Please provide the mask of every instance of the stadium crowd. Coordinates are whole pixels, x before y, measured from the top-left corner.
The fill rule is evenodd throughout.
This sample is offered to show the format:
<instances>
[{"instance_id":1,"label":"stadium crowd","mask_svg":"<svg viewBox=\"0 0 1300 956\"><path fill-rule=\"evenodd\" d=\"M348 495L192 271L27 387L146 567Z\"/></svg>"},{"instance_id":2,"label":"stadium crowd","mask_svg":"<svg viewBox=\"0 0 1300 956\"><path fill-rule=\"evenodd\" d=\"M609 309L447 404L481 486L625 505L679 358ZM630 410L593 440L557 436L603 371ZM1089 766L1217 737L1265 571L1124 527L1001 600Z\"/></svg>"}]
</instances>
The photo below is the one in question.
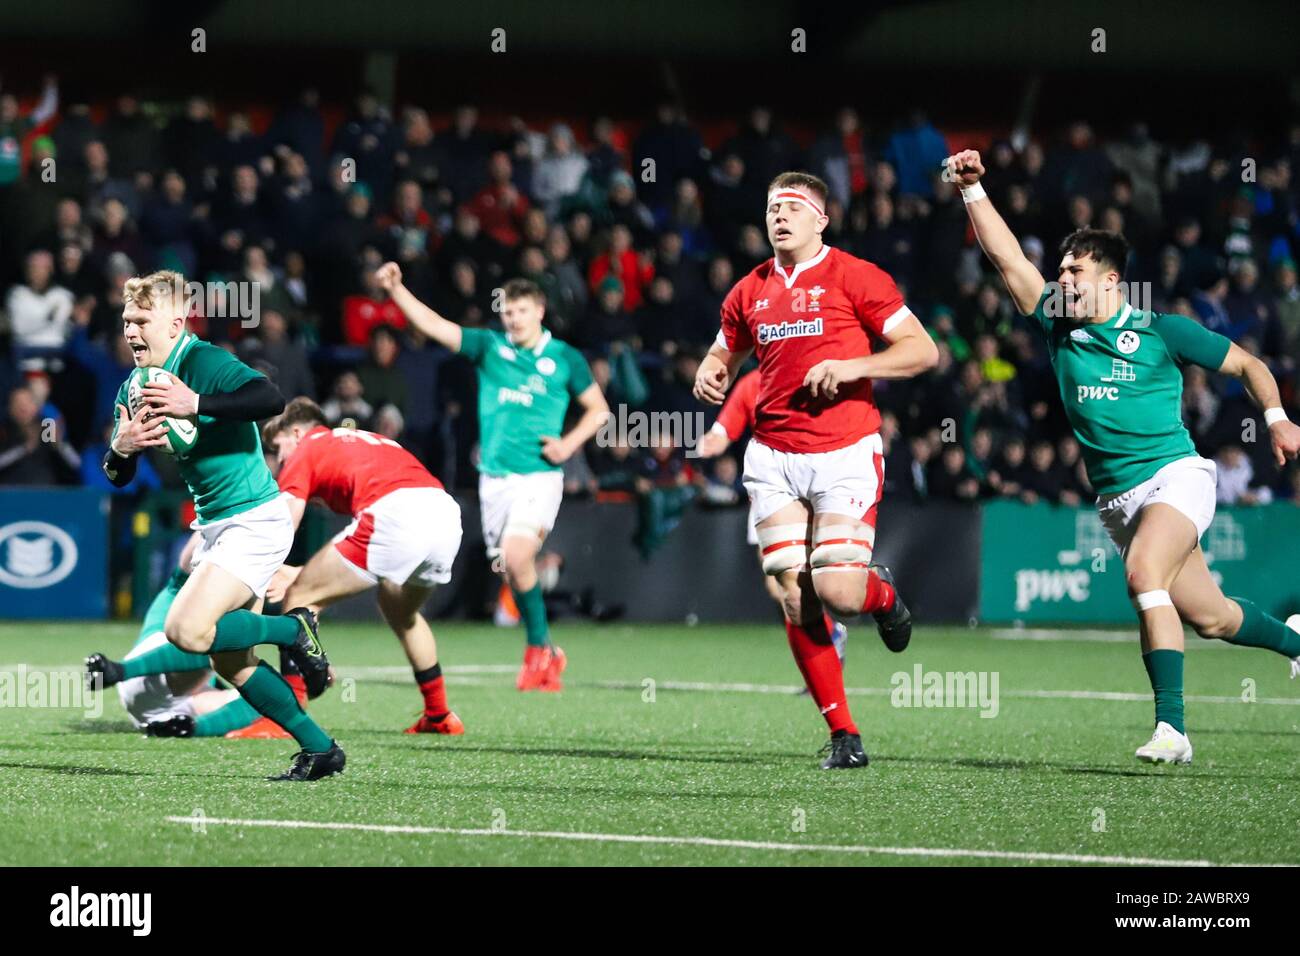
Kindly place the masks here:
<instances>
[{"instance_id":1,"label":"stadium crowd","mask_svg":"<svg viewBox=\"0 0 1300 956\"><path fill-rule=\"evenodd\" d=\"M25 111L8 92L0 96L0 300L10 359L0 363L7 412L0 433L0 484L89 484L109 488L99 471L116 391L132 364L120 334L121 286L126 277L168 267L202 282L258 290L255 322L208 298L193 315L194 329L267 373L287 395L316 396L329 417L401 439L454 490L475 485L476 399L472 368L412 330L372 278L381 261L399 261L410 289L444 315L468 327L493 324L493 290L510 276L529 276L546 291L550 329L583 350L613 407L713 415L690 396L697 363L718 331L720 303L734 282L771 254L761 222L767 183L779 171L808 168L830 184L828 243L875 262L892 275L940 345L940 366L917 381L878 385L887 455L887 494L966 501L1006 495L1073 504L1090 495L1077 444L1066 424L1041 337L1019 317L970 236L961 200L937 172L952 143L920 113L891 129L869 129L854 108L839 109L821 130L786 130L768 108L753 108L729 135L707 136L670 103L634 124L599 116L537 130L518 118L496 124L463 105L441 129L416 105L391 115L373 95L361 95L339 123L329 123L315 90L305 90L260 129L238 108L218 115L211 100L197 95L170 111L123 94L97 116L85 102L60 103L54 79ZM1271 151L1228 139L1158 142L1141 122L1105 141L1081 120L1064 128L985 143L988 190L1032 259L1054 279L1058 241L1086 224L1123 232L1134 246L1127 279L1142 284L1142 307L1190 315L1269 360L1295 418L1300 341L1300 221L1293 167L1300 154L1300 124L1291 127ZM711 463L686 457L681 448L592 444L565 469L569 494L639 499L657 528L687 505L740 503L739 446ZM1193 368L1186 373L1183 410L1200 452L1219 461L1221 500L1239 504L1300 497L1297 474L1280 475L1246 422L1255 412L1238 385ZM177 481L156 458L126 493Z\"/></svg>"}]
</instances>

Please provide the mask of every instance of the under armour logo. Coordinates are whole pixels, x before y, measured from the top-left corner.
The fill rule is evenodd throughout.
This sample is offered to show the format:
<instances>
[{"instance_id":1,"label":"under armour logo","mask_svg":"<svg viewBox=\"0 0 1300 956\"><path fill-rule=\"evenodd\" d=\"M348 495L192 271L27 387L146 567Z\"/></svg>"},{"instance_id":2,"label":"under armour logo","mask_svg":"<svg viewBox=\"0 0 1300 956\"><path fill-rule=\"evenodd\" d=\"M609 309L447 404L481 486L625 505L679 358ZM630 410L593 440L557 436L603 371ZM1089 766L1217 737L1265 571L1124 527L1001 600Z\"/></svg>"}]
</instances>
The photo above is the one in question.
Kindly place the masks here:
<instances>
[{"instance_id":1,"label":"under armour logo","mask_svg":"<svg viewBox=\"0 0 1300 956\"><path fill-rule=\"evenodd\" d=\"M769 299L757 299L753 311L756 312L765 309L769 307Z\"/></svg>"}]
</instances>

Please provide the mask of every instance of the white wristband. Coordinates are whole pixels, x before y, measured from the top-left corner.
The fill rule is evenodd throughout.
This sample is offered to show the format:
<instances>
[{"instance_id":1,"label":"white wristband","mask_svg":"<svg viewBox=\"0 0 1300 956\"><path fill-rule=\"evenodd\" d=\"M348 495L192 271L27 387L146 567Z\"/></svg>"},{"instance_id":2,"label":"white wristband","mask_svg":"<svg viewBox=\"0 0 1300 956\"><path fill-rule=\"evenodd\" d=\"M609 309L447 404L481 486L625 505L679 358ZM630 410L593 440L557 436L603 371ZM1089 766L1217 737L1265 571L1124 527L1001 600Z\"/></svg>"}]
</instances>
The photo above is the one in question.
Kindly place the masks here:
<instances>
[{"instance_id":1,"label":"white wristband","mask_svg":"<svg viewBox=\"0 0 1300 956\"><path fill-rule=\"evenodd\" d=\"M969 187L964 186L960 188L961 195L965 204L969 204L988 197L981 182L977 182Z\"/></svg>"},{"instance_id":2,"label":"white wristband","mask_svg":"<svg viewBox=\"0 0 1300 956\"><path fill-rule=\"evenodd\" d=\"M1267 426L1271 426L1279 422L1285 421L1289 421L1288 417L1284 409L1280 407L1275 407L1264 410L1264 418Z\"/></svg>"},{"instance_id":3,"label":"white wristband","mask_svg":"<svg viewBox=\"0 0 1300 956\"><path fill-rule=\"evenodd\" d=\"M197 417L199 413L199 403L201 396L196 393L194 400L194 416Z\"/></svg>"}]
</instances>

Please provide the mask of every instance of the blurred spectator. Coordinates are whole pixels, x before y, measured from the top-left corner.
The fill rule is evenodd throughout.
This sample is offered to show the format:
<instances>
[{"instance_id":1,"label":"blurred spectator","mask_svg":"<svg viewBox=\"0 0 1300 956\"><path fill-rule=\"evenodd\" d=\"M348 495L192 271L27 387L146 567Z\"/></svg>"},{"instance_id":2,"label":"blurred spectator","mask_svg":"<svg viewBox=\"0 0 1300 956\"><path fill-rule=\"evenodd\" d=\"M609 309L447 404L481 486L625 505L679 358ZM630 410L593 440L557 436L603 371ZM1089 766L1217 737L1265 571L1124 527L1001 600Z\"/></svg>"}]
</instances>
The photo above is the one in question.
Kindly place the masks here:
<instances>
[{"instance_id":1,"label":"blurred spectator","mask_svg":"<svg viewBox=\"0 0 1300 956\"><path fill-rule=\"evenodd\" d=\"M140 111L138 98L129 94L118 96L114 110L102 127L103 140L112 159L111 172L114 177L128 179L135 177L137 173L151 171L161 153L160 146L161 141L153 122Z\"/></svg>"},{"instance_id":2,"label":"blurred spectator","mask_svg":"<svg viewBox=\"0 0 1300 956\"><path fill-rule=\"evenodd\" d=\"M321 407L327 422L331 427L352 427L370 431L374 411L373 407L363 397L363 388L357 373L353 371L345 371L336 378L330 395Z\"/></svg>"},{"instance_id":3,"label":"blurred spectator","mask_svg":"<svg viewBox=\"0 0 1300 956\"><path fill-rule=\"evenodd\" d=\"M400 413L405 409L407 402L407 390L406 381L399 368L400 345L397 332L392 326L381 324L370 331L368 357L356 372L368 404L381 411L391 405Z\"/></svg>"},{"instance_id":4,"label":"blurred spectator","mask_svg":"<svg viewBox=\"0 0 1300 956\"><path fill-rule=\"evenodd\" d=\"M394 163L393 158L396 151L396 134L389 114L372 91L366 89L354 99L352 112L336 130L332 146L333 155L355 159L357 181L367 184L381 204L387 200L392 184Z\"/></svg>"},{"instance_id":5,"label":"blurred spectator","mask_svg":"<svg viewBox=\"0 0 1300 956\"><path fill-rule=\"evenodd\" d=\"M653 264L634 250L631 231L625 226L617 225L610 230L608 248L592 260L588 273L589 285L593 292L598 292L607 277L618 280L622 290L622 308L629 312L635 311L640 305L643 297L642 289L650 282L654 273Z\"/></svg>"},{"instance_id":6,"label":"blurred spectator","mask_svg":"<svg viewBox=\"0 0 1300 956\"><path fill-rule=\"evenodd\" d=\"M968 466L966 451L959 444L945 444L941 449L938 459L930 463L927 475L927 484L929 496L936 499L942 499L972 502L979 496L980 483Z\"/></svg>"},{"instance_id":7,"label":"blurred spectator","mask_svg":"<svg viewBox=\"0 0 1300 956\"><path fill-rule=\"evenodd\" d=\"M1004 442L1000 451L989 472L989 481L992 488L1001 496L1018 498L1026 489L1029 468L1026 459L1026 451L1024 441L1018 437L1013 436Z\"/></svg>"},{"instance_id":8,"label":"blurred spectator","mask_svg":"<svg viewBox=\"0 0 1300 956\"><path fill-rule=\"evenodd\" d=\"M316 390L307 351L303 344L292 337L289 323L283 312L277 309L263 307L256 336L242 339L238 354L247 364L257 360L270 370L268 375L287 399L299 396L315 399Z\"/></svg>"},{"instance_id":9,"label":"blurred spectator","mask_svg":"<svg viewBox=\"0 0 1300 956\"><path fill-rule=\"evenodd\" d=\"M474 215L482 225L483 233L502 246L512 249L520 240L520 229L524 215L529 207L528 199L513 185L511 159L505 151L496 151L490 158L488 168L489 181L466 205L467 210Z\"/></svg>"},{"instance_id":10,"label":"blurred spectator","mask_svg":"<svg viewBox=\"0 0 1300 956\"><path fill-rule=\"evenodd\" d=\"M934 197L933 182L936 170L950 152L944 137L930 122L922 111L914 110L905 125L891 135L882 156L897 174L899 195L912 195L927 199Z\"/></svg>"},{"instance_id":11,"label":"blurred spectator","mask_svg":"<svg viewBox=\"0 0 1300 956\"><path fill-rule=\"evenodd\" d=\"M63 440L62 431L54 420L42 417L41 402L30 386L20 385L12 390L8 397L8 418L0 430L0 485L43 485L76 484L81 457L69 442Z\"/></svg>"},{"instance_id":12,"label":"blurred spectator","mask_svg":"<svg viewBox=\"0 0 1300 956\"><path fill-rule=\"evenodd\" d=\"M1030 447L1028 459L1029 466L1022 478L1021 499L1027 503L1043 500L1054 503L1078 504L1077 495L1070 487L1070 480L1056 461L1055 449L1049 441L1039 440Z\"/></svg>"},{"instance_id":13,"label":"blurred spectator","mask_svg":"<svg viewBox=\"0 0 1300 956\"><path fill-rule=\"evenodd\" d=\"M406 326L406 317L375 280L375 269L363 268L360 277L363 293L347 297L343 304L343 320L344 340L350 345L364 345L371 342L372 331L379 325L386 324L400 329Z\"/></svg>"},{"instance_id":14,"label":"blurred spectator","mask_svg":"<svg viewBox=\"0 0 1300 956\"><path fill-rule=\"evenodd\" d=\"M61 353L70 332L74 300L70 291L53 283L54 273L54 257L48 250L35 250L25 258L24 282L11 287L5 300L15 352L25 369L48 368L51 360Z\"/></svg>"},{"instance_id":15,"label":"blurred spectator","mask_svg":"<svg viewBox=\"0 0 1300 956\"><path fill-rule=\"evenodd\" d=\"M747 499L741 481L740 470L734 457L730 455L723 455L714 462L712 472L707 476L701 498L701 503L713 507L732 507Z\"/></svg>"},{"instance_id":16,"label":"blurred spectator","mask_svg":"<svg viewBox=\"0 0 1300 956\"><path fill-rule=\"evenodd\" d=\"M1254 467L1243 449L1236 445L1225 445L1215 458L1218 474L1216 496L1218 503L1230 505L1254 505L1267 504L1273 500L1272 490L1266 486L1254 486Z\"/></svg>"},{"instance_id":17,"label":"blurred spectator","mask_svg":"<svg viewBox=\"0 0 1300 956\"><path fill-rule=\"evenodd\" d=\"M550 217L554 218L560 211L564 201L577 193L588 168L588 160L578 149L571 129L565 124L555 124L550 131L547 142L547 155L538 163L533 179L533 196Z\"/></svg>"},{"instance_id":18,"label":"blurred spectator","mask_svg":"<svg viewBox=\"0 0 1300 956\"><path fill-rule=\"evenodd\" d=\"M696 176L703 162L704 145L699 133L690 126L679 108L671 102L664 101L657 106L654 121L646 125L635 142L632 153L641 165L648 159L654 163L655 177L643 179L637 187L640 198L649 205L654 206L666 202L674 183L683 176Z\"/></svg>"},{"instance_id":19,"label":"blurred spectator","mask_svg":"<svg viewBox=\"0 0 1300 956\"><path fill-rule=\"evenodd\" d=\"M45 123L58 111L58 88L56 79L52 75L46 77L39 102L32 111L25 116L21 114L16 96L8 92L0 93L0 186L8 185L18 180L21 171L22 141L29 132Z\"/></svg>"},{"instance_id":20,"label":"blurred spectator","mask_svg":"<svg viewBox=\"0 0 1300 956\"><path fill-rule=\"evenodd\" d=\"M201 183L209 174L209 169L221 135L214 122L212 104L206 97L195 95L187 99L184 112L174 117L168 124L161 140L167 164L171 166L174 174L191 183ZM147 159L151 164L157 159L150 155Z\"/></svg>"}]
</instances>

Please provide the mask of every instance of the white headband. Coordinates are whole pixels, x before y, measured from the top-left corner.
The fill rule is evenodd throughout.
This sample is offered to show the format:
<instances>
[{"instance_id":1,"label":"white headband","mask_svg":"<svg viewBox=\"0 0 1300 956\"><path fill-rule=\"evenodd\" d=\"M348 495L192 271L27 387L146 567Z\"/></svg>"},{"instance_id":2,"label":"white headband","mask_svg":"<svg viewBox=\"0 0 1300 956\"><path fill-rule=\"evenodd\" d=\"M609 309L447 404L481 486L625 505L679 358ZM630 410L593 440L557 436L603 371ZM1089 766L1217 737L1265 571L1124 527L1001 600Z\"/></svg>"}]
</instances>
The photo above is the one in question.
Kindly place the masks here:
<instances>
[{"instance_id":1,"label":"white headband","mask_svg":"<svg viewBox=\"0 0 1300 956\"><path fill-rule=\"evenodd\" d=\"M813 210L818 217L822 217L826 215L821 206L811 194L796 188L784 187L772 191L768 197L766 205L770 208L773 204L782 202L803 203Z\"/></svg>"}]
</instances>

